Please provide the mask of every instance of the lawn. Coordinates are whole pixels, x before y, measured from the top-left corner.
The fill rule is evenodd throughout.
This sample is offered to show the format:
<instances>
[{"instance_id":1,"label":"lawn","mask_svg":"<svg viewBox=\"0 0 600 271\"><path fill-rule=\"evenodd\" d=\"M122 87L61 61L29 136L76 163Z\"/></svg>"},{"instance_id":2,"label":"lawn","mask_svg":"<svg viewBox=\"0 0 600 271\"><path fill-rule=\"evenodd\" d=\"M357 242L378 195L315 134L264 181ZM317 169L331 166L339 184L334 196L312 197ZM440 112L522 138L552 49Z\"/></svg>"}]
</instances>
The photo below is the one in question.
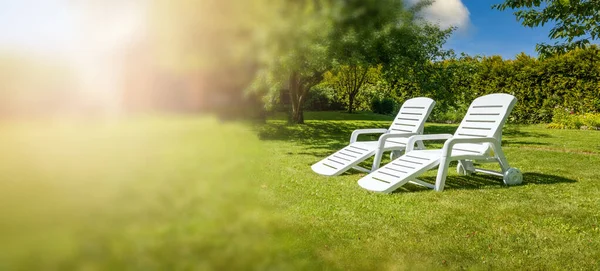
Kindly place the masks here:
<instances>
[{"instance_id":1,"label":"lawn","mask_svg":"<svg viewBox=\"0 0 600 271\"><path fill-rule=\"evenodd\" d=\"M0 130L0 270L54 270L77 269L93 270L250 269L542 269L600 269L600 131L550 130L543 125L507 125L504 129L503 145L509 162L524 172L524 184L506 188L499 177L480 175L465 177L450 171L444 192L440 193L409 184L390 195L376 194L362 190L355 182L364 174L354 171L337 177L324 177L311 172L310 165L346 144L353 129L387 127L391 118L367 113L306 112L307 125L289 126L279 116L262 125L237 122L224 123L207 116L141 117L115 121L1 122ZM426 124L425 133L452 133L457 125ZM430 172L423 179L430 182L435 178L435 172Z\"/></svg>"}]
</instances>

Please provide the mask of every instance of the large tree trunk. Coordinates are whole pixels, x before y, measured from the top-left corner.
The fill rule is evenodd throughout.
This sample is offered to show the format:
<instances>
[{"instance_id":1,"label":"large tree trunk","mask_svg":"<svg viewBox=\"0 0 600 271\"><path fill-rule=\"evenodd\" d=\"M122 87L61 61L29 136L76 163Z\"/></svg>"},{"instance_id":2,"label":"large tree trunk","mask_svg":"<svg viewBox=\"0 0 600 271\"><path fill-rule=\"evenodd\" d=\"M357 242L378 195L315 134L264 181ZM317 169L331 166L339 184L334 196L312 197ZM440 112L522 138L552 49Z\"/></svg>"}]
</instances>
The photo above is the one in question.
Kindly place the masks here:
<instances>
[{"instance_id":1,"label":"large tree trunk","mask_svg":"<svg viewBox=\"0 0 600 271\"><path fill-rule=\"evenodd\" d=\"M318 71L306 76L302 77L299 72L295 71L291 73L289 80L289 90L290 98L292 106L290 111L289 120L290 124L304 124L303 107L305 100L306 96L311 88L321 82L323 75L323 71Z\"/></svg>"},{"instance_id":2,"label":"large tree trunk","mask_svg":"<svg viewBox=\"0 0 600 271\"><path fill-rule=\"evenodd\" d=\"M289 84L289 90L291 105L291 109L289 113L290 114L288 120L290 124L304 124L303 111L304 93L305 91L301 82L301 78L299 72L294 72L290 75Z\"/></svg>"},{"instance_id":3,"label":"large tree trunk","mask_svg":"<svg viewBox=\"0 0 600 271\"><path fill-rule=\"evenodd\" d=\"M291 116L290 121L291 124L304 124L303 112L303 108L300 106L301 107L292 108Z\"/></svg>"}]
</instances>

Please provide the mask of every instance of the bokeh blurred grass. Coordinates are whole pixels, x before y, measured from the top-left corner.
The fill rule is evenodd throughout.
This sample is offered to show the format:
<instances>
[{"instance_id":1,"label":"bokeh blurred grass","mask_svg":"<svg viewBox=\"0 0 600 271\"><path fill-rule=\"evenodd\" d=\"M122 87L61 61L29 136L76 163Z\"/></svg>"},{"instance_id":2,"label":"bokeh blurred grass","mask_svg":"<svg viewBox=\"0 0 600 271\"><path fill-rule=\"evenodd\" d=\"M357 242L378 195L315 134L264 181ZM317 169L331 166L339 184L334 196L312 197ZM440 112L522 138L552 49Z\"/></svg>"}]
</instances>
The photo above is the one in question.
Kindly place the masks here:
<instances>
[{"instance_id":1,"label":"bokeh blurred grass","mask_svg":"<svg viewBox=\"0 0 600 271\"><path fill-rule=\"evenodd\" d=\"M508 125L504 130L503 144L510 163L524 171L525 180L522 186L504 187L499 178L480 175L462 177L451 171L445 192L439 193L408 185L392 195L380 195L363 191L356 184L362 173L352 172L333 178L318 176L309 169L311 164L346 144L353 129L388 126L390 118L363 113L308 112L306 125L290 126L278 117L262 125L237 122L223 123L209 116L155 116L106 121L3 121L0 128L0 270L158 270L369 269L596 269L600 267L600 184L600 133L593 131L549 130L541 126ZM457 125L427 124L426 133L453 132ZM430 172L422 179L432 182L436 173Z\"/></svg>"},{"instance_id":2,"label":"bokeh blurred grass","mask_svg":"<svg viewBox=\"0 0 600 271\"><path fill-rule=\"evenodd\" d=\"M262 155L255 135L247 126L236 124L223 124L210 117L150 117L125 120L101 122L61 121L53 123L41 122L7 122L1 124L0 145L2 160L0 164L0 214L2 218L0 232L3 270L11 270L17 267L30 270L41 269L131 267L142 269L153 268L183 267L193 263L207 262L212 253L242 255L241 251L227 251L231 242L241 246L248 238L235 241L237 235L260 237L261 225L270 221L256 219L257 188L253 183L258 177ZM197 260L187 263L179 261L187 255ZM246 227L249 222L259 227Z\"/></svg>"}]
</instances>

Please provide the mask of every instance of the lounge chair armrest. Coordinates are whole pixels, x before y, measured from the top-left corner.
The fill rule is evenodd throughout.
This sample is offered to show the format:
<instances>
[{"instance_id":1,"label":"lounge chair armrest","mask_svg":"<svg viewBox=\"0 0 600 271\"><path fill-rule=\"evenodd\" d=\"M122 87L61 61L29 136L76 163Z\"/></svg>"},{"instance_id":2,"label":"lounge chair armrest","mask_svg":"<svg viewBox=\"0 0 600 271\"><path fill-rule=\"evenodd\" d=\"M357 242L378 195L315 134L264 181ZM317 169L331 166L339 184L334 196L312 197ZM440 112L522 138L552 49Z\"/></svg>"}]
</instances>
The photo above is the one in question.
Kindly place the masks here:
<instances>
[{"instance_id":1,"label":"lounge chair armrest","mask_svg":"<svg viewBox=\"0 0 600 271\"><path fill-rule=\"evenodd\" d=\"M350 139L350 143L352 143L356 142L359 135L362 134L379 134L388 133L388 131L387 129L379 128L377 129L358 129L353 131Z\"/></svg>"},{"instance_id":2,"label":"lounge chair armrest","mask_svg":"<svg viewBox=\"0 0 600 271\"><path fill-rule=\"evenodd\" d=\"M449 139L453 137L453 135L449 134L428 134L426 135L416 135L409 137L406 147L406 153L410 152L410 151L414 150L414 146L417 141L423 141L430 140L428 141L435 140L445 140Z\"/></svg>"},{"instance_id":3,"label":"lounge chair armrest","mask_svg":"<svg viewBox=\"0 0 600 271\"><path fill-rule=\"evenodd\" d=\"M464 143L471 143L475 144L480 143L491 143L494 150L498 151L501 145L499 141L496 138L492 137L483 137L481 138L451 138L446 141L442 150L442 156L444 157L448 157L451 155L451 151L454 145Z\"/></svg>"},{"instance_id":4,"label":"lounge chair armrest","mask_svg":"<svg viewBox=\"0 0 600 271\"><path fill-rule=\"evenodd\" d=\"M380 136L378 142L379 149L384 149L385 143L388 140L386 139L395 138L407 138L418 134L414 133L387 133Z\"/></svg>"}]
</instances>

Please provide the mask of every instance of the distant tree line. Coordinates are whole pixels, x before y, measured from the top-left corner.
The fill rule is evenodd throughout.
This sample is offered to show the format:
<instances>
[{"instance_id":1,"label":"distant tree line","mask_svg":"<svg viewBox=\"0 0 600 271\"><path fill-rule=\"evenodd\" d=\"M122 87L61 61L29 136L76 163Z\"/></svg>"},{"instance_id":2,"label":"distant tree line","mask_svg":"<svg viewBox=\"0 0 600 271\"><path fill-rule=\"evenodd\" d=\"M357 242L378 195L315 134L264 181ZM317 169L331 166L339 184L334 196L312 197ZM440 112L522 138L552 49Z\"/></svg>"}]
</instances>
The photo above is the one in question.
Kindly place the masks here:
<instances>
[{"instance_id":1,"label":"distant tree line","mask_svg":"<svg viewBox=\"0 0 600 271\"><path fill-rule=\"evenodd\" d=\"M394 86L377 76L377 72L371 77L379 80L365 86L356 95L361 98L353 105L356 109L376 111L377 102L384 98L391 98L398 104L411 97L426 96L436 99L437 103L432 116L434 120L443 121L453 118L453 112L459 121L473 99L486 94L499 92L512 94L518 98L518 102L511 116L512 121L522 123L544 123L551 122L555 109L560 108L573 113L587 113L600 112L600 48L596 46L589 46L583 49L576 49L564 54L541 59L522 54L517 55L514 59L503 59L499 56L452 56L446 59L429 63L414 76L407 78L398 78ZM311 94L307 103L307 110L349 110L348 95L343 86L324 80Z\"/></svg>"},{"instance_id":2,"label":"distant tree line","mask_svg":"<svg viewBox=\"0 0 600 271\"><path fill-rule=\"evenodd\" d=\"M212 74L202 78L204 97L246 97L250 107L260 111L283 110L288 111L290 123L303 123L303 110L370 110L382 113L393 113L405 99L417 96L428 96L438 101L432 116L436 120L459 119L473 98L491 92L513 93L520 100L512 116L514 122L533 123L550 121L555 107L563 107L576 112L598 111L598 48L589 44L597 38L598 26L597 5L571 1L557 1L507 0L493 7L500 10L515 9L516 18L525 26L534 27L552 20L559 22L549 35L551 39L567 39L554 45L539 44L540 57L535 58L520 54L513 60L505 60L498 56L457 56L441 47L454 29L443 29L422 19L419 14L433 1L420 1L412 5L402 0L361 1L357 0L259 0L251 2L239 0L217 1L191 0L185 4L172 5L168 0L155 9L156 34L152 35L162 69L183 73ZM243 108L240 104L228 105L227 98L210 104L223 104L224 112L232 112L234 108Z\"/></svg>"}]
</instances>

